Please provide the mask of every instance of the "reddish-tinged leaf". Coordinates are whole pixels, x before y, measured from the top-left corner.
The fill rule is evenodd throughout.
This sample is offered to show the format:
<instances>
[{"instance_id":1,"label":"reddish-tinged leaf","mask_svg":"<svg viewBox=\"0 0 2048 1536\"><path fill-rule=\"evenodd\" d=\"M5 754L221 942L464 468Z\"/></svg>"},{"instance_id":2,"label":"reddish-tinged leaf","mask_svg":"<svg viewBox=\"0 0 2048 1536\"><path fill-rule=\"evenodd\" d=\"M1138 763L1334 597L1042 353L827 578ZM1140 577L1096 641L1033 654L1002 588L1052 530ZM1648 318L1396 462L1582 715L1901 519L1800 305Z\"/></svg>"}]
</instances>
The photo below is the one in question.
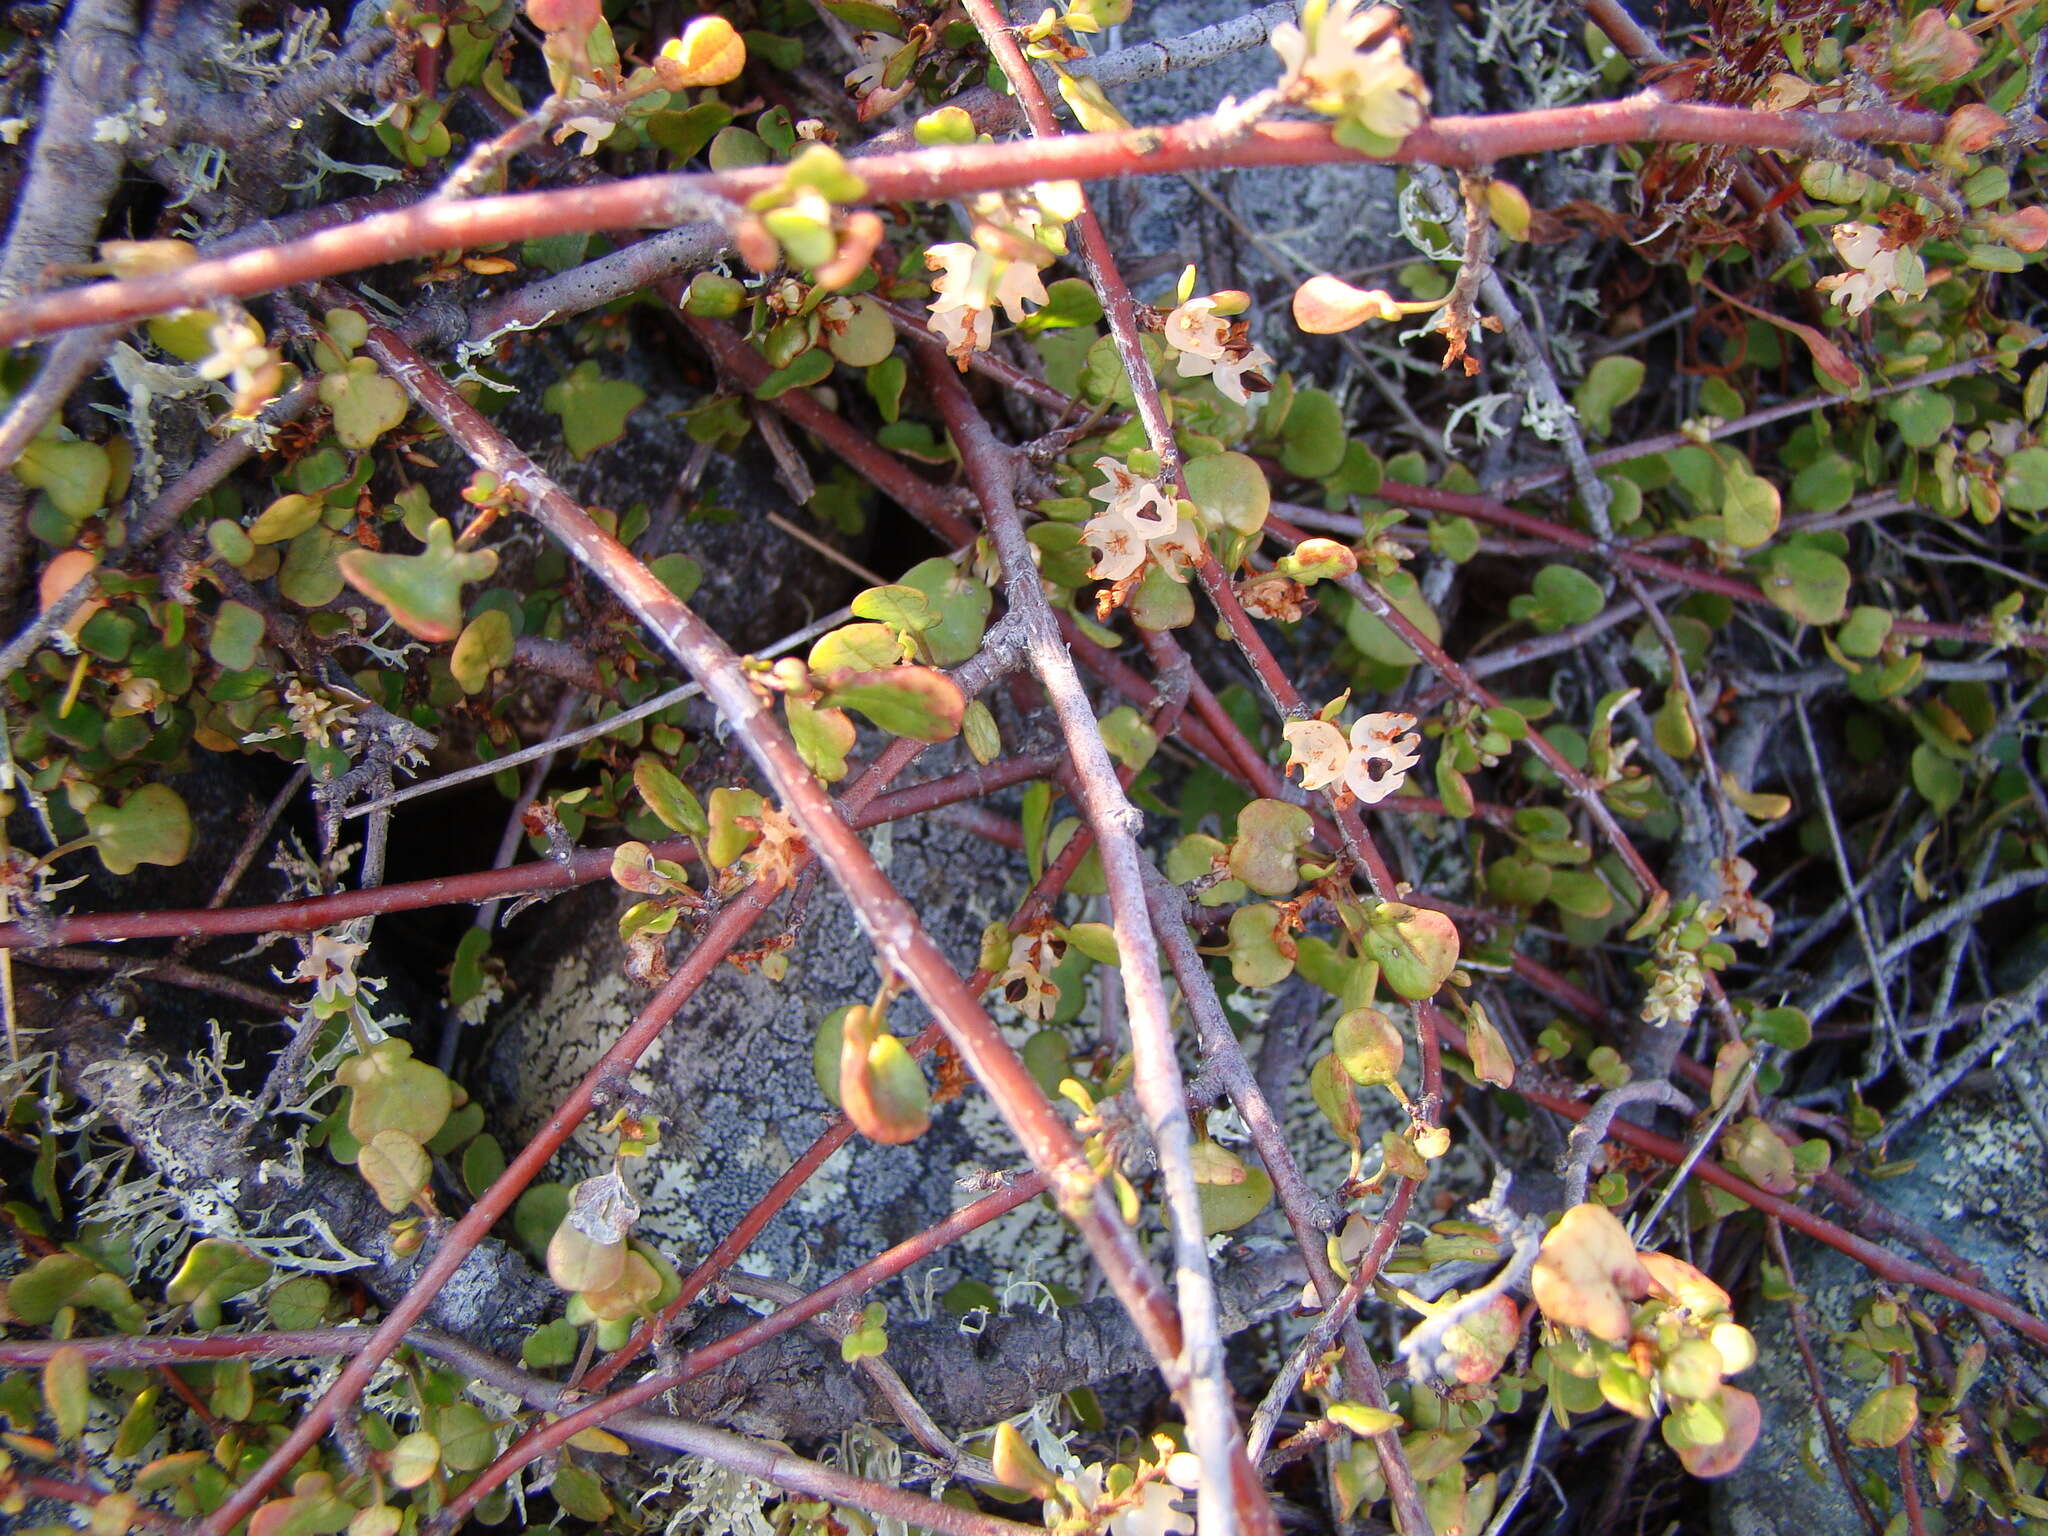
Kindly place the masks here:
<instances>
[{"instance_id":1,"label":"reddish-tinged leaf","mask_svg":"<svg viewBox=\"0 0 2048 1536\"><path fill-rule=\"evenodd\" d=\"M1726 1476L1737 1468L1757 1439L1761 1425L1760 1407L1755 1397L1740 1389L1723 1385L1715 1398L1729 1427L1726 1437L1717 1444L1679 1448L1677 1454L1688 1472L1697 1478L1712 1479Z\"/></svg>"},{"instance_id":2,"label":"reddish-tinged leaf","mask_svg":"<svg viewBox=\"0 0 2048 1536\"><path fill-rule=\"evenodd\" d=\"M1729 304L1799 338L1808 348L1821 372L1850 389L1860 386L1864 380L1861 371L1840 347L1815 327L1787 319L1749 304L1726 293L1703 279L1702 285Z\"/></svg>"}]
</instances>

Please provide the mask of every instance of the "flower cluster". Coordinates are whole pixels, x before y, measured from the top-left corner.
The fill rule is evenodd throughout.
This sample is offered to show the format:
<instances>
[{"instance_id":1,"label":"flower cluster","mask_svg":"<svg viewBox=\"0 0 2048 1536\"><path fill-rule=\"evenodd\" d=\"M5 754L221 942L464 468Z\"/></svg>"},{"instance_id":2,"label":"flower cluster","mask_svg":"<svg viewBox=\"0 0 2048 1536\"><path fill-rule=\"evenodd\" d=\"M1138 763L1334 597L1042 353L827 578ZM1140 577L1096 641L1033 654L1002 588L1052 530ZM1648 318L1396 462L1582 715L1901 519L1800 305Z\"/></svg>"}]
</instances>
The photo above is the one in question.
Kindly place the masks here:
<instances>
[{"instance_id":1,"label":"flower cluster","mask_svg":"<svg viewBox=\"0 0 2048 1536\"><path fill-rule=\"evenodd\" d=\"M1043 306L1049 301L1040 271L1066 250L1064 227L1082 208L1077 182L1037 183L1020 193L987 193L973 200L973 241L938 244L926 250L926 267L942 274L935 283L927 327L941 338L962 372L973 352L987 349L992 336L994 307L1000 305L1013 324L1027 317L1026 303Z\"/></svg>"},{"instance_id":2,"label":"flower cluster","mask_svg":"<svg viewBox=\"0 0 2048 1536\"><path fill-rule=\"evenodd\" d=\"M1012 323L1022 321L1028 313L1025 304L1045 305L1048 297L1038 270L1027 261L1004 261L965 243L932 245L925 254L928 268L943 273L935 283L928 328L945 342L947 352L964 372L970 355L989 346L993 328L993 306L1000 305Z\"/></svg>"},{"instance_id":3,"label":"flower cluster","mask_svg":"<svg viewBox=\"0 0 2048 1536\"><path fill-rule=\"evenodd\" d=\"M1925 269L1919 256L1910 246L1896 243L1889 232L1874 225L1851 221L1835 225L1830 233L1836 252L1851 270L1819 279L1817 287L1830 292L1831 302L1845 306L1851 316L1861 316L1880 295L1903 299L1918 298L1926 289Z\"/></svg>"},{"instance_id":4,"label":"flower cluster","mask_svg":"<svg viewBox=\"0 0 2048 1536\"><path fill-rule=\"evenodd\" d=\"M1689 1025L1697 1013L1705 993L1708 971L1725 967L1733 952L1717 938L1728 917L1719 905L1680 903L1656 934L1651 955L1636 968L1648 984L1639 1017L1653 1025Z\"/></svg>"},{"instance_id":5,"label":"flower cluster","mask_svg":"<svg viewBox=\"0 0 2048 1536\"><path fill-rule=\"evenodd\" d=\"M1339 783L1364 804L1375 804L1398 791L1420 759L1415 716L1401 712L1379 712L1362 716L1351 726L1349 737L1333 722L1319 718L1289 722L1282 731L1292 750L1287 770L1302 769L1302 788L1316 791Z\"/></svg>"},{"instance_id":6,"label":"flower cluster","mask_svg":"<svg viewBox=\"0 0 2048 1536\"><path fill-rule=\"evenodd\" d=\"M1159 555L1166 570L1175 575L1199 559L1172 497L1157 482L1137 475L1117 459L1106 456L1098 459L1095 466L1105 474L1106 480L1088 494L1107 505L1082 528L1082 538L1097 554L1089 574L1093 579L1122 582L1139 573L1149 552Z\"/></svg>"},{"instance_id":7,"label":"flower cluster","mask_svg":"<svg viewBox=\"0 0 2048 1536\"><path fill-rule=\"evenodd\" d=\"M1250 342L1247 323L1235 318L1250 302L1243 293L1231 292L1186 298L1163 318L1161 333L1175 356L1178 374L1183 378L1211 377L1220 393L1237 404L1248 404L1248 391L1263 392L1271 387L1262 370L1273 366L1275 360Z\"/></svg>"},{"instance_id":8,"label":"flower cluster","mask_svg":"<svg viewBox=\"0 0 2048 1536\"><path fill-rule=\"evenodd\" d=\"M1398 12L1389 5L1376 5L1360 13L1358 0L1305 0L1298 25L1285 22L1273 29L1270 42L1286 67L1279 92L1317 112L1339 119L1334 133L1339 142L1367 153L1388 153L1420 125L1429 99L1425 84L1403 56Z\"/></svg>"}]
</instances>

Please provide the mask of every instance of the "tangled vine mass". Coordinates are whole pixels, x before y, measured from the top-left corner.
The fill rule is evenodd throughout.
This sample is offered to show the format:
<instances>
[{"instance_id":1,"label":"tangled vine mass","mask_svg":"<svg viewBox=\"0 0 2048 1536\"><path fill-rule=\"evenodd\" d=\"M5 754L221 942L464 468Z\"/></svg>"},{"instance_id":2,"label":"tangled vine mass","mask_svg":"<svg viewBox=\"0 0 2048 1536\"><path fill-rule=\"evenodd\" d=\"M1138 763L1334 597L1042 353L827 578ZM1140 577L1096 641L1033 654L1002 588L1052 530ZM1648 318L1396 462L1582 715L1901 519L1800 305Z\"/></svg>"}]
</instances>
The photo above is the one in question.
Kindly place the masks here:
<instances>
[{"instance_id":1,"label":"tangled vine mass","mask_svg":"<svg viewBox=\"0 0 2048 1536\"><path fill-rule=\"evenodd\" d=\"M0 800L0 1421L0 1510L12 1530L378 1536L488 1528L793 1536L1579 1532L2048 1532L2048 1036L2048 368L2043 341L2048 7L2035 0L1701 0L1634 17L1621 0L1289 1L1243 12L1181 0L735 0L714 13L645 0L381 0L308 10L247 0L21 0L0 12Z\"/></svg>"}]
</instances>

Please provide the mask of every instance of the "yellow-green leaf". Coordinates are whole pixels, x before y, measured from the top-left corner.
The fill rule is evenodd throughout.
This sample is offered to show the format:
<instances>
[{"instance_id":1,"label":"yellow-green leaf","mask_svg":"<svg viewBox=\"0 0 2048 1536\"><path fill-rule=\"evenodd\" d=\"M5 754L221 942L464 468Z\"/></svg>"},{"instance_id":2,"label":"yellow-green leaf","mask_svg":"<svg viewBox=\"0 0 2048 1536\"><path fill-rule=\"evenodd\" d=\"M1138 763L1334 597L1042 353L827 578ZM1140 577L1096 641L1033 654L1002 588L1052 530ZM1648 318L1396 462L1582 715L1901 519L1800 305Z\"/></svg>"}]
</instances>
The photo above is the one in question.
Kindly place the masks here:
<instances>
[{"instance_id":1,"label":"yellow-green leaf","mask_svg":"<svg viewBox=\"0 0 2048 1536\"><path fill-rule=\"evenodd\" d=\"M45 1402L56 1425L60 1441L75 1441L83 1432L91 1411L91 1402L88 1371L83 1353L73 1345L59 1347L47 1360L42 1375L42 1389Z\"/></svg>"},{"instance_id":2,"label":"yellow-green leaf","mask_svg":"<svg viewBox=\"0 0 2048 1536\"><path fill-rule=\"evenodd\" d=\"M183 862L191 848L192 826L186 805L175 791L162 784L145 784L115 805L102 802L86 812L87 830L102 864L114 875L130 875L140 864L175 866Z\"/></svg>"}]
</instances>

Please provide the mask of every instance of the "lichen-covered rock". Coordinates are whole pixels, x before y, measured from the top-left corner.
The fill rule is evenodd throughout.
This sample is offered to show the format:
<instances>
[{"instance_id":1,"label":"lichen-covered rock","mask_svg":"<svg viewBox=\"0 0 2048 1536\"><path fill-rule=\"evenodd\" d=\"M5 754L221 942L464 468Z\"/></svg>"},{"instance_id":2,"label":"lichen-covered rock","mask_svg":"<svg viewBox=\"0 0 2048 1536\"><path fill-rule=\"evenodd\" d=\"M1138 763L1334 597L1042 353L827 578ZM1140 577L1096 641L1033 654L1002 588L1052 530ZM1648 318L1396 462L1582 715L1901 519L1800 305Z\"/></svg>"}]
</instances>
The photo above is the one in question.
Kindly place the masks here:
<instances>
[{"instance_id":1,"label":"lichen-covered rock","mask_svg":"<svg viewBox=\"0 0 2048 1536\"><path fill-rule=\"evenodd\" d=\"M651 1158L628 1169L644 1211L638 1230L680 1261L698 1257L729 1231L828 1124L828 1105L814 1078L811 1053L818 1024L835 1007L872 998L878 983L872 952L837 890L820 882L780 982L726 964L701 988L642 1059L627 1086L661 1117L661 1144ZM1024 1158L979 1091L971 1089L937 1108L931 1130L911 1144L889 1148L857 1138L835 1154L757 1241L750 1266L775 1275L838 1272L938 1221L962 1201L956 1180L976 1170L1021 1167ZM515 969L529 980L499 1026L481 1065L469 1075L504 1132L528 1136L618 1035L649 993L624 979L614 897L600 890L553 905L524 920L540 931ZM1008 915L1026 885L1021 859L969 832L928 816L875 829L866 836L879 864L915 908L938 944L963 973L974 966L984 926ZM1063 1246L1065 1229L1041 1200L1007 1217L974 1245L987 1269L1030 1266L1034 1244L1047 1253ZM611 1141L586 1122L550 1170L559 1178L578 1178L598 1169ZM892 1030L907 1037L929 1018L912 997L892 1009ZM781 905L755 936L772 936Z\"/></svg>"},{"instance_id":2,"label":"lichen-covered rock","mask_svg":"<svg viewBox=\"0 0 2048 1536\"><path fill-rule=\"evenodd\" d=\"M1251 289L1265 305L1254 339L1290 366L1301 342L1286 313L1293 287L1315 271L1355 272L1410 253L1400 235L1396 175L1391 167L1350 164L1293 167L1132 178L1093 189L1120 249L1159 255L1130 274L1140 298L1155 298L1171 287L1184 264L1198 263L1201 291L1233 286ZM1114 95L1130 120L1143 124L1184 120L1212 111L1220 96L1244 100L1278 82L1281 60L1263 45L1187 72L1159 76L1119 88ZM1120 46L1181 35L1237 17L1247 7L1227 0L1167 0L1138 8L1117 35Z\"/></svg>"},{"instance_id":3,"label":"lichen-covered rock","mask_svg":"<svg viewBox=\"0 0 2048 1536\"><path fill-rule=\"evenodd\" d=\"M2043 1200L2040 1175L2044 1149L2025 1117L2012 1112L1997 1081L1966 1081L1887 1152L1907 1169L1870 1190L1894 1213L1936 1235L1983 1272L1984 1284L2038 1311L2048 1290L2048 1203ZM1759 1345L1759 1363L1740 1381L1763 1405L1763 1432L1738 1471L1713 1486L1714 1526L1720 1536L1858 1536L1866 1529L1843 1491L1829 1455L1785 1307L1759 1303L1751 1323ZM1837 1426L1845 1425L1880 1382L1853 1380L1838 1368L1843 1353L1832 1337L1856 1327L1858 1303L1874 1296L1878 1282L1855 1260L1806 1240L1794 1240L1791 1249L1808 1310L1808 1327ZM1881 1481L1896 1511L1898 1467L1894 1451L1850 1449L1855 1475ZM1952 1353L1980 1336L1962 1309L1937 1297L1917 1294L1912 1298L1935 1318L1948 1320ZM2010 1059L2015 1090L2038 1095L2042 1068L2036 1052ZM1999 1390L2002 1376L1995 1359L1972 1400L1981 1404Z\"/></svg>"}]
</instances>

